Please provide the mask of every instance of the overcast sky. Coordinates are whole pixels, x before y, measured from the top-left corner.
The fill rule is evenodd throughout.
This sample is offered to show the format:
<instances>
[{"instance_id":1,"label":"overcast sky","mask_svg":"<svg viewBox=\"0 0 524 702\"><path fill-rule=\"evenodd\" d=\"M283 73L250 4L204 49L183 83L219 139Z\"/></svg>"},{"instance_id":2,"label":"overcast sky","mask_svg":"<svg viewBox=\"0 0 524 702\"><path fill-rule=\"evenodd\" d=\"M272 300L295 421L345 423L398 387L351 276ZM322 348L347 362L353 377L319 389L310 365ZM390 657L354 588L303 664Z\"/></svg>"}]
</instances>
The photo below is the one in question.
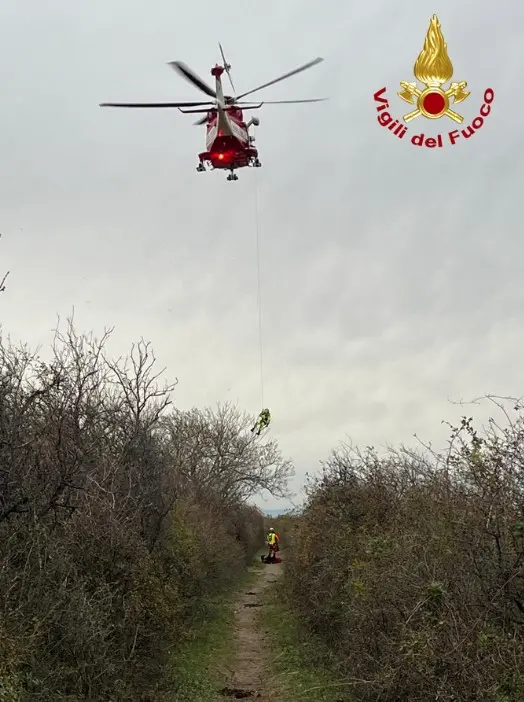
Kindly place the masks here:
<instances>
[{"instance_id":1,"label":"overcast sky","mask_svg":"<svg viewBox=\"0 0 524 702\"><path fill-rule=\"evenodd\" d=\"M75 308L76 327L85 331L116 327L110 349L123 354L141 335L152 342L159 360L180 381L174 398L181 409L229 400L256 414L261 404L256 287L255 195L258 187L260 210L265 403L273 414L272 434L298 466L294 488L346 436L361 444L409 441L414 432L441 445L447 435L440 422L463 413L448 401L490 393L521 395L524 381L524 240L522 231L523 133L520 91L524 60L521 37L524 6L514 0L417 3L315 1L193 2L118 0L2 0L0 7L0 233L0 271L11 269L8 288L0 300L2 331L33 345L49 343L58 314L65 318ZM197 155L205 145L205 129L192 126L193 116L169 110L110 110L97 107L103 101L199 100L202 95L165 64L182 59L205 79L219 57L217 42L222 42L240 93L320 55L325 63L259 94L262 99L294 99L329 96L329 103L264 107L258 114L262 123L255 134L263 168L239 171L239 182L230 183L222 172L196 173ZM455 71L453 79L467 81L471 96L456 108L468 125L478 114L486 87L496 91L491 115L472 139L434 150L411 147L408 136L446 134L457 126L450 120L414 120L402 142L377 124L373 92L387 85L393 115L400 117L411 109L396 96L400 80L413 81L413 67L433 13L439 16Z\"/></svg>"}]
</instances>

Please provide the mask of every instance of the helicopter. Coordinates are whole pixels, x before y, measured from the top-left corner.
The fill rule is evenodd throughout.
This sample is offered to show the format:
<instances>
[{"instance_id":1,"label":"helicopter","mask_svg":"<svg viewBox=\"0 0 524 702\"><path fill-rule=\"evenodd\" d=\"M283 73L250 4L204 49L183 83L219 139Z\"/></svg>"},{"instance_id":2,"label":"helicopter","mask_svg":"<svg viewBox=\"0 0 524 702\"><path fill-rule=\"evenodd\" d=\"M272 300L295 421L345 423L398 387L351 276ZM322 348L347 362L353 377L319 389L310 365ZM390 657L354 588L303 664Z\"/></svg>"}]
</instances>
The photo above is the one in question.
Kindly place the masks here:
<instances>
[{"instance_id":1,"label":"helicopter","mask_svg":"<svg viewBox=\"0 0 524 702\"><path fill-rule=\"evenodd\" d=\"M206 142L206 150L198 155L199 161L196 169L199 173L206 171L206 162L213 169L229 170L227 181L239 180L235 170L246 167L261 167L254 137L250 132L250 127L260 125L260 120L253 116L247 124L244 119L243 111L260 109L264 104L288 104L321 102L328 98L318 98L298 100L264 101L256 103L242 101L243 98L310 68L323 61L321 56L281 76L237 96L223 95L222 76L225 71L234 94L236 92L231 75L231 66L226 60L223 49L219 42L222 64L216 64L211 70L211 74L215 79L215 90L206 84L201 78L184 63L180 61L174 61L167 63L193 85L213 100L204 102L129 103L101 103L100 107L153 108L177 108L183 113L201 113L205 115L197 120L194 125L207 125Z\"/></svg>"}]
</instances>

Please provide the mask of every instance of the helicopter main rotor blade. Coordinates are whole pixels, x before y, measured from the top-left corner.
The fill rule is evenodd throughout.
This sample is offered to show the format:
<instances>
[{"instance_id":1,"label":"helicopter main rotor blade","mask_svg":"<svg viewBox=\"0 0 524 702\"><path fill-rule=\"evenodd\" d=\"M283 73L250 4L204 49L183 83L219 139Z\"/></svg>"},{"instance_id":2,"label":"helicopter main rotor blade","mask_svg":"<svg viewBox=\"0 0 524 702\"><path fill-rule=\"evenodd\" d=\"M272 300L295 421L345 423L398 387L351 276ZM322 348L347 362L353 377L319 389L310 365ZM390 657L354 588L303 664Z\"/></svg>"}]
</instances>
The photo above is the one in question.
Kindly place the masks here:
<instances>
[{"instance_id":1,"label":"helicopter main rotor blade","mask_svg":"<svg viewBox=\"0 0 524 702\"><path fill-rule=\"evenodd\" d=\"M98 106L122 107L133 108L169 108L192 107L196 107L206 105L215 105L211 102L187 102L165 103L111 103L102 103Z\"/></svg>"},{"instance_id":2,"label":"helicopter main rotor blade","mask_svg":"<svg viewBox=\"0 0 524 702\"><path fill-rule=\"evenodd\" d=\"M209 107L205 109L185 109L179 108L180 112L185 113L204 113L209 114L207 113L211 112L215 113L217 108Z\"/></svg>"},{"instance_id":3,"label":"helicopter main rotor blade","mask_svg":"<svg viewBox=\"0 0 524 702\"><path fill-rule=\"evenodd\" d=\"M172 61L167 64L171 66L183 76L187 80L207 95L216 99L217 97L216 92L209 86L193 71L184 63L180 61Z\"/></svg>"},{"instance_id":4,"label":"helicopter main rotor blade","mask_svg":"<svg viewBox=\"0 0 524 702\"><path fill-rule=\"evenodd\" d=\"M318 98L316 99L310 99L292 100L270 101L264 101L260 104L292 104L307 103L311 103L325 101L329 98ZM239 102L235 104L238 104L242 105L247 104L251 104L249 103Z\"/></svg>"},{"instance_id":5,"label":"helicopter main rotor blade","mask_svg":"<svg viewBox=\"0 0 524 702\"><path fill-rule=\"evenodd\" d=\"M238 96L237 96L236 100L247 96L262 89L270 86L299 73L312 67L323 61L324 59L318 56L317 58L275 79L257 87Z\"/></svg>"},{"instance_id":6,"label":"helicopter main rotor blade","mask_svg":"<svg viewBox=\"0 0 524 702\"><path fill-rule=\"evenodd\" d=\"M185 109L179 108L180 112L186 114L190 113L197 114L199 113L204 115L203 116L192 124L194 125L202 125L206 123L208 119L209 113L215 113L216 109L209 108L207 109Z\"/></svg>"},{"instance_id":7,"label":"helicopter main rotor blade","mask_svg":"<svg viewBox=\"0 0 524 702\"><path fill-rule=\"evenodd\" d=\"M225 55L222 46L219 41L219 47L221 54L223 62L224 68L228 77L231 86L234 94L236 90L233 83L230 71L231 66L228 63L225 57Z\"/></svg>"}]
</instances>

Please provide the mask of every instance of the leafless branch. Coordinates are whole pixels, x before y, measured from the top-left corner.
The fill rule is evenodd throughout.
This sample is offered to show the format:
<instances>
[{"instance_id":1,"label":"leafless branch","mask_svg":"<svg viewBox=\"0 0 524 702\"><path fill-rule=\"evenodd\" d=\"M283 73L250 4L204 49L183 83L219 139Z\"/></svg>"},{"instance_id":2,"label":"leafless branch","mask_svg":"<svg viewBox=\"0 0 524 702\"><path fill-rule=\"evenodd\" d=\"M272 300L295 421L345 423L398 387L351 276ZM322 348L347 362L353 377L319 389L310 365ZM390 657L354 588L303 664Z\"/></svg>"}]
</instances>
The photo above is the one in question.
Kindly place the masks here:
<instances>
[{"instance_id":1,"label":"leafless branch","mask_svg":"<svg viewBox=\"0 0 524 702\"><path fill-rule=\"evenodd\" d=\"M10 272L9 270L7 273L5 273L3 277L0 281L0 292L4 292L6 288L5 284L8 276L9 276Z\"/></svg>"}]
</instances>

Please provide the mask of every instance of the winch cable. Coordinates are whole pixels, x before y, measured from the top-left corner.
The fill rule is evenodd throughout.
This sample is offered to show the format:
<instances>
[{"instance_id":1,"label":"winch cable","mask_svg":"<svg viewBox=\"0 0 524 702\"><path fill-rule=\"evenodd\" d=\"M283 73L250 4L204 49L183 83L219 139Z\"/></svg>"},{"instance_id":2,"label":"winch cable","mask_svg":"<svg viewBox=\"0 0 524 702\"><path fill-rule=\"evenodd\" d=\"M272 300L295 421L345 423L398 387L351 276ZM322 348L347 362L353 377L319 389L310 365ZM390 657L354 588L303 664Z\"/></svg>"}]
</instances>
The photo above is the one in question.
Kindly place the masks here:
<instances>
[{"instance_id":1,"label":"winch cable","mask_svg":"<svg viewBox=\"0 0 524 702\"><path fill-rule=\"evenodd\" d=\"M256 243L257 275L257 301L258 321L259 343L260 377L261 409L264 408L264 373L262 315L261 277L260 254L260 233L259 210L259 193L258 174L255 172L255 221Z\"/></svg>"}]
</instances>

